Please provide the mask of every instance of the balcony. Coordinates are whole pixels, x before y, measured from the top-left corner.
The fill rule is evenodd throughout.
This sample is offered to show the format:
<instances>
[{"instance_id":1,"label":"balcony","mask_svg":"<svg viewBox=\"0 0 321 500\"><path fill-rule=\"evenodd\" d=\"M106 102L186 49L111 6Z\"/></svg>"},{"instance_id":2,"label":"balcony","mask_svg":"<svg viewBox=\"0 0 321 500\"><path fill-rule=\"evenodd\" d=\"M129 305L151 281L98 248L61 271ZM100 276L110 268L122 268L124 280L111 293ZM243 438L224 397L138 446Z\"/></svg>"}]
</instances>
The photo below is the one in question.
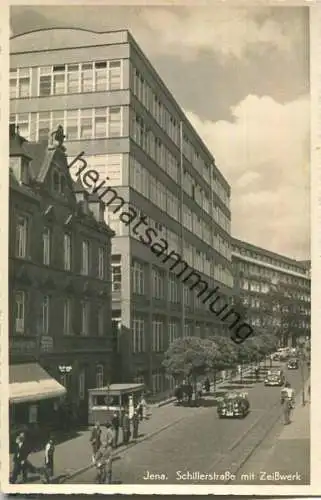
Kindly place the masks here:
<instances>
[{"instance_id":1,"label":"balcony","mask_svg":"<svg viewBox=\"0 0 321 500\"><path fill-rule=\"evenodd\" d=\"M70 352L74 351L83 352L108 351L112 351L112 337L95 337L91 336L71 335L66 335L54 338L54 352Z\"/></svg>"}]
</instances>

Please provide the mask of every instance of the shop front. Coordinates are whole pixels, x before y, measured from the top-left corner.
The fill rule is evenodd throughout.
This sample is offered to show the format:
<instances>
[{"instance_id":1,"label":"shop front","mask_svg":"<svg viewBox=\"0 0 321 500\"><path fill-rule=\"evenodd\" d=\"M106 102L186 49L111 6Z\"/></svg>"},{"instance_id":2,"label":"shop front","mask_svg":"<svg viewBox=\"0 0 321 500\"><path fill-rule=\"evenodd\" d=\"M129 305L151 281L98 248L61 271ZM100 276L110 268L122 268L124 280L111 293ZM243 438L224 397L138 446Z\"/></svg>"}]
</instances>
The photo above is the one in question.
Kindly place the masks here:
<instances>
[{"instance_id":1,"label":"shop front","mask_svg":"<svg viewBox=\"0 0 321 500\"><path fill-rule=\"evenodd\" d=\"M11 444L18 432L26 431L31 439L43 439L42 435L59 426L59 410L63 402L66 393L66 389L57 380L52 377L37 363L23 363L19 364L10 365L9 370L9 378L10 438Z\"/></svg>"}]
</instances>

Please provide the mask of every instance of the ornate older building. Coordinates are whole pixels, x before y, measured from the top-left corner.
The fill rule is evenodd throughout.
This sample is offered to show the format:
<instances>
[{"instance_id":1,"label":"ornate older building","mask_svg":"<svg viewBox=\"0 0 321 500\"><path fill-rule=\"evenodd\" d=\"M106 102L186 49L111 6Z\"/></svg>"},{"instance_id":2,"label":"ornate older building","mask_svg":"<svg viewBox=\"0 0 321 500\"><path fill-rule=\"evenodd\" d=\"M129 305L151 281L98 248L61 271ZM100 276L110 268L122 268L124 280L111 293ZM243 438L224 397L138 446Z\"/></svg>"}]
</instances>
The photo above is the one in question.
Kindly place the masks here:
<instances>
[{"instance_id":1,"label":"ornate older building","mask_svg":"<svg viewBox=\"0 0 321 500\"><path fill-rule=\"evenodd\" d=\"M57 402L57 398L66 392L70 407L83 421L87 417L87 389L111 381L112 322L111 307L111 239L114 233L104 222L104 204L73 181L68 170L66 152L61 139L54 145L28 142L19 135L14 126L10 126L10 211L9 234L9 296L10 404L12 421L36 421L46 417Z\"/></svg>"},{"instance_id":2,"label":"ornate older building","mask_svg":"<svg viewBox=\"0 0 321 500\"><path fill-rule=\"evenodd\" d=\"M310 261L301 262L269 251L234 238L232 256L234 276L235 296L239 298L246 312L248 322L258 331L262 328L272 329L278 334L281 345L295 345L297 338L310 336Z\"/></svg>"}]
</instances>

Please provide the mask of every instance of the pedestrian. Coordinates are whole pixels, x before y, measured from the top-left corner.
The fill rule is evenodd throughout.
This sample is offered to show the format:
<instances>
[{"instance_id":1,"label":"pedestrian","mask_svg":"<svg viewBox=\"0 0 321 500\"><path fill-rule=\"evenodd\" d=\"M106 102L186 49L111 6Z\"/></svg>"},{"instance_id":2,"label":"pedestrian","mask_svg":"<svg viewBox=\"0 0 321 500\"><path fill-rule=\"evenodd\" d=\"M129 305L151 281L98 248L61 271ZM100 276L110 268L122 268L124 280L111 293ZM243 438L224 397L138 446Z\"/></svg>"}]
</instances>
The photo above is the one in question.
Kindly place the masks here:
<instances>
[{"instance_id":1,"label":"pedestrian","mask_svg":"<svg viewBox=\"0 0 321 500\"><path fill-rule=\"evenodd\" d=\"M47 442L45 448L45 479L47 483L51 482L52 479L54 475L54 456L55 446L54 441L52 437L50 437Z\"/></svg>"},{"instance_id":2,"label":"pedestrian","mask_svg":"<svg viewBox=\"0 0 321 500\"><path fill-rule=\"evenodd\" d=\"M96 421L95 425L92 430L90 440L92 447L92 453L93 461L95 460L95 456L101 445L101 436L102 432L100 427L100 423Z\"/></svg>"},{"instance_id":3,"label":"pedestrian","mask_svg":"<svg viewBox=\"0 0 321 500\"><path fill-rule=\"evenodd\" d=\"M136 410L138 414L140 420L142 421L143 419L143 406L141 401L139 401L139 403L137 405Z\"/></svg>"},{"instance_id":4,"label":"pedestrian","mask_svg":"<svg viewBox=\"0 0 321 500\"><path fill-rule=\"evenodd\" d=\"M106 425L106 433L105 440L108 446L112 447L114 442L115 437L114 434L113 427L112 429L112 424L109 422L107 422Z\"/></svg>"},{"instance_id":5,"label":"pedestrian","mask_svg":"<svg viewBox=\"0 0 321 500\"><path fill-rule=\"evenodd\" d=\"M139 418L137 411L135 411L133 417L132 421L133 429L133 439L137 439L138 437Z\"/></svg>"},{"instance_id":6,"label":"pedestrian","mask_svg":"<svg viewBox=\"0 0 321 500\"><path fill-rule=\"evenodd\" d=\"M210 391L210 382L208 377L207 376L204 382L204 386L206 393L209 393Z\"/></svg>"},{"instance_id":7,"label":"pedestrian","mask_svg":"<svg viewBox=\"0 0 321 500\"><path fill-rule=\"evenodd\" d=\"M106 483L110 484L112 483L112 446L108 445L105 441L97 452L95 456L95 464L97 471L97 483L102 484Z\"/></svg>"},{"instance_id":8,"label":"pedestrian","mask_svg":"<svg viewBox=\"0 0 321 500\"><path fill-rule=\"evenodd\" d=\"M281 391L281 403L283 407L283 411L284 425L286 425L290 424L291 420L291 413L294 407L295 402L295 398L294 391L291 387L289 382L286 382L285 386Z\"/></svg>"},{"instance_id":9,"label":"pedestrian","mask_svg":"<svg viewBox=\"0 0 321 500\"><path fill-rule=\"evenodd\" d=\"M202 396L202 384L199 380L196 385L196 391L197 397L199 400Z\"/></svg>"},{"instance_id":10,"label":"pedestrian","mask_svg":"<svg viewBox=\"0 0 321 500\"><path fill-rule=\"evenodd\" d=\"M26 483L28 478L27 475L28 463L27 458L28 460L29 451L27 446L25 433L21 432L16 440L16 444L13 457L13 469L11 477L11 483L16 483L17 480L20 474L22 475L22 479L23 483Z\"/></svg>"},{"instance_id":11,"label":"pedestrian","mask_svg":"<svg viewBox=\"0 0 321 500\"><path fill-rule=\"evenodd\" d=\"M142 415L144 420L148 419L147 418L147 405L146 401L144 397L144 395L142 395L140 403L142 406Z\"/></svg>"},{"instance_id":12,"label":"pedestrian","mask_svg":"<svg viewBox=\"0 0 321 500\"><path fill-rule=\"evenodd\" d=\"M114 412L112 419L112 426L114 439L113 442L113 448L117 448L118 444L119 430L120 424L120 420L118 412Z\"/></svg>"},{"instance_id":13,"label":"pedestrian","mask_svg":"<svg viewBox=\"0 0 321 500\"><path fill-rule=\"evenodd\" d=\"M126 409L124 413L122 424L123 442L125 445L128 444L130 437L130 422L128 414L128 410Z\"/></svg>"},{"instance_id":14,"label":"pedestrian","mask_svg":"<svg viewBox=\"0 0 321 500\"><path fill-rule=\"evenodd\" d=\"M258 365L255 367L255 374L256 382L260 381L259 380L260 368Z\"/></svg>"}]
</instances>

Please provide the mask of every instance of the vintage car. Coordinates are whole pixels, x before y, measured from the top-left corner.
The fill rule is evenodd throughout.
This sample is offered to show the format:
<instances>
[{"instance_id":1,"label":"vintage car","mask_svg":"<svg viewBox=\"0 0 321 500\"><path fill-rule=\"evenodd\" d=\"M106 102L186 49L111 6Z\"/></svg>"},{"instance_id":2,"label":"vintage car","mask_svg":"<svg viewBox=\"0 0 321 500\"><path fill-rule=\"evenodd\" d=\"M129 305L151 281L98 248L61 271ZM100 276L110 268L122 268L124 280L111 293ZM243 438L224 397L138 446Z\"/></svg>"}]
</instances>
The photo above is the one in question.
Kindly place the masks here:
<instances>
[{"instance_id":1,"label":"vintage car","mask_svg":"<svg viewBox=\"0 0 321 500\"><path fill-rule=\"evenodd\" d=\"M247 393L237 392L228 392L218 401L217 411L219 418L230 418L228 417L244 418L247 414L249 412L250 406Z\"/></svg>"},{"instance_id":2,"label":"vintage car","mask_svg":"<svg viewBox=\"0 0 321 500\"><path fill-rule=\"evenodd\" d=\"M289 360L287 364L287 368L290 369L298 369L299 365L298 360L299 359L293 358Z\"/></svg>"},{"instance_id":3,"label":"vintage car","mask_svg":"<svg viewBox=\"0 0 321 500\"><path fill-rule=\"evenodd\" d=\"M280 386L284 385L285 379L285 377L282 369L270 369L267 373L267 374L264 381L264 385L267 386Z\"/></svg>"}]
</instances>

